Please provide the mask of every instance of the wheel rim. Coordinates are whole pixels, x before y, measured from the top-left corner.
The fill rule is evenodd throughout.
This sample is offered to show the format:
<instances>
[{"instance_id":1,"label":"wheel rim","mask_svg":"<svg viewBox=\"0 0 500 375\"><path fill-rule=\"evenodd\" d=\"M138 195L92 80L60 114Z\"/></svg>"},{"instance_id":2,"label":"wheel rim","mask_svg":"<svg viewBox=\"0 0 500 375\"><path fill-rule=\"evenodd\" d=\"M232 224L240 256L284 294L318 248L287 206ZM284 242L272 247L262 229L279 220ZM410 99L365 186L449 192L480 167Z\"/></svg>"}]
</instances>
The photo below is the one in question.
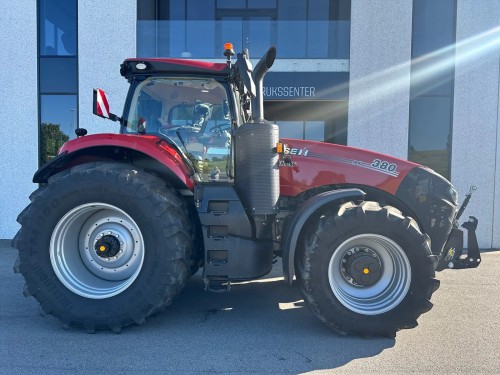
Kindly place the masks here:
<instances>
[{"instance_id":1,"label":"wheel rim","mask_svg":"<svg viewBox=\"0 0 500 375\"><path fill-rule=\"evenodd\" d=\"M58 278L68 289L81 296L93 299L102 299L114 296L122 292L132 284L141 270L144 259L144 242L141 231L133 219L122 210L112 205L101 203L89 203L77 207L68 212L60 219L53 232L50 244L50 256L53 269Z\"/></svg>"},{"instance_id":2,"label":"wheel rim","mask_svg":"<svg viewBox=\"0 0 500 375\"><path fill-rule=\"evenodd\" d=\"M411 281L411 268L409 260L401 247L389 238L375 234L362 234L351 238L342 243L334 252L329 263L328 274L330 286L336 298L347 308L357 313L368 315L375 315L384 313L396 307L405 297L409 289ZM363 278L363 273L371 277Z\"/></svg>"}]
</instances>

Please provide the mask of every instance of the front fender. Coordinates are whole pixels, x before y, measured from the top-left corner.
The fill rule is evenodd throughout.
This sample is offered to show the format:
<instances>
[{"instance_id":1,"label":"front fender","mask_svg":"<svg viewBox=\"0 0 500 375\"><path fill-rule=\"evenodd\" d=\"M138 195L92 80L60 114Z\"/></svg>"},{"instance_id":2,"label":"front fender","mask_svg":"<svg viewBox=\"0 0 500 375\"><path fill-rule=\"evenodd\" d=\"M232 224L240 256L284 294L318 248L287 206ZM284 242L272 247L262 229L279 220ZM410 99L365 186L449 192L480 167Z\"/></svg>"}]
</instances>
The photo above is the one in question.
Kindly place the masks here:
<instances>
[{"instance_id":1,"label":"front fender","mask_svg":"<svg viewBox=\"0 0 500 375\"><path fill-rule=\"evenodd\" d=\"M138 155L160 165L174 178L178 180L178 184L194 191L193 171L188 166L176 148L160 137L149 135L111 134L96 134L78 138L65 143L56 157L41 167L34 175L33 182L38 183L45 183L50 176L63 170L79 164L101 160L111 160L123 162L125 157L131 163Z\"/></svg>"},{"instance_id":2,"label":"front fender","mask_svg":"<svg viewBox=\"0 0 500 375\"><path fill-rule=\"evenodd\" d=\"M283 271L285 280L291 285L295 272L295 254L300 233L310 217L322 209L331 206L336 206L347 201L354 200L363 200L365 194L362 190L356 189L344 189L340 190L335 190L322 193L315 196L306 201L296 212L290 225L288 226L284 236L284 241L282 245L283 253Z\"/></svg>"}]
</instances>

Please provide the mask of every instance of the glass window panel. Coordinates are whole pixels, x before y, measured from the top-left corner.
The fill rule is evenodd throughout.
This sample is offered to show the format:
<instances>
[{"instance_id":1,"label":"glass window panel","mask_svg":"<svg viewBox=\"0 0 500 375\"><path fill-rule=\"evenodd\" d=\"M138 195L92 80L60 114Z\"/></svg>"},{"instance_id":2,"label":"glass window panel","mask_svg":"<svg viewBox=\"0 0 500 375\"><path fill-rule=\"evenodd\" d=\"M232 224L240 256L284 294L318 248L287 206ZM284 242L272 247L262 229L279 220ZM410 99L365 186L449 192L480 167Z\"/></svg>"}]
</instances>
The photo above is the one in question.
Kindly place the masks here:
<instances>
[{"instance_id":1,"label":"glass window panel","mask_svg":"<svg viewBox=\"0 0 500 375\"><path fill-rule=\"evenodd\" d=\"M287 0L286 3L282 2L278 8L278 12L279 20L305 20L307 13L307 0Z\"/></svg>"},{"instance_id":2,"label":"glass window panel","mask_svg":"<svg viewBox=\"0 0 500 375\"><path fill-rule=\"evenodd\" d=\"M325 129L325 125L324 121L306 121L305 124L305 139L315 141L324 141Z\"/></svg>"},{"instance_id":3,"label":"glass window panel","mask_svg":"<svg viewBox=\"0 0 500 375\"><path fill-rule=\"evenodd\" d=\"M157 21L143 21L137 21L137 57L156 57L156 50L155 46L156 40L156 29Z\"/></svg>"},{"instance_id":4,"label":"glass window panel","mask_svg":"<svg viewBox=\"0 0 500 375\"><path fill-rule=\"evenodd\" d=\"M190 52L188 50L186 43L186 31L188 22L183 20L176 20L174 21L168 21L168 27L169 31L168 33L168 37L170 41L169 57L189 57Z\"/></svg>"},{"instance_id":5,"label":"glass window panel","mask_svg":"<svg viewBox=\"0 0 500 375\"><path fill-rule=\"evenodd\" d=\"M257 9L272 9L276 8L276 0L248 0L248 8Z\"/></svg>"},{"instance_id":6,"label":"glass window panel","mask_svg":"<svg viewBox=\"0 0 500 375\"><path fill-rule=\"evenodd\" d=\"M242 9L246 8L246 0L217 0L217 8L220 9Z\"/></svg>"},{"instance_id":7,"label":"glass window panel","mask_svg":"<svg viewBox=\"0 0 500 375\"><path fill-rule=\"evenodd\" d=\"M40 89L41 93L77 93L77 58L46 58L40 58Z\"/></svg>"},{"instance_id":8,"label":"glass window panel","mask_svg":"<svg viewBox=\"0 0 500 375\"><path fill-rule=\"evenodd\" d=\"M307 58L328 58L328 40L330 36L329 33L329 22L325 21L309 21L307 25Z\"/></svg>"},{"instance_id":9,"label":"glass window panel","mask_svg":"<svg viewBox=\"0 0 500 375\"><path fill-rule=\"evenodd\" d=\"M174 1L170 1L170 20L185 20L186 15L185 12L185 0L176 0Z\"/></svg>"},{"instance_id":10,"label":"glass window panel","mask_svg":"<svg viewBox=\"0 0 500 375\"><path fill-rule=\"evenodd\" d=\"M347 145L347 112L344 115L332 120L326 122L325 131L325 142L338 144L343 145Z\"/></svg>"},{"instance_id":11,"label":"glass window panel","mask_svg":"<svg viewBox=\"0 0 500 375\"><path fill-rule=\"evenodd\" d=\"M158 57L173 57L170 51L170 45L169 47L170 39L170 27L168 21L158 21L157 30L157 44L156 49Z\"/></svg>"},{"instance_id":12,"label":"glass window panel","mask_svg":"<svg viewBox=\"0 0 500 375\"><path fill-rule=\"evenodd\" d=\"M350 59L350 21L330 21L329 44L329 57L336 59Z\"/></svg>"},{"instance_id":13,"label":"glass window panel","mask_svg":"<svg viewBox=\"0 0 500 375\"><path fill-rule=\"evenodd\" d=\"M40 135L40 160L41 164L45 163L55 156L62 145L67 141L76 137L74 130L77 128L77 95L41 95L40 111L41 115Z\"/></svg>"},{"instance_id":14,"label":"glass window panel","mask_svg":"<svg viewBox=\"0 0 500 375\"><path fill-rule=\"evenodd\" d=\"M455 26L454 21L455 0L420 0L414 2L413 45L412 56L417 57L452 44L454 43Z\"/></svg>"},{"instance_id":15,"label":"glass window panel","mask_svg":"<svg viewBox=\"0 0 500 375\"><path fill-rule=\"evenodd\" d=\"M155 4L156 0L137 0L137 19L140 20L155 20L157 16L157 10Z\"/></svg>"},{"instance_id":16,"label":"glass window panel","mask_svg":"<svg viewBox=\"0 0 500 375\"><path fill-rule=\"evenodd\" d=\"M220 43L219 50L222 51L224 43L230 42L233 43L233 49L237 54L243 50L243 21L241 17L222 17L221 24L221 38Z\"/></svg>"},{"instance_id":17,"label":"glass window panel","mask_svg":"<svg viewBox=\"0 0 500 375\"><path fill-rule=\"evenodd\" d=\"M215 20L215 5L214 0L187 0L187 20Z\"/></svg>"},{"instance_id":18,"label":"glass window panel","mask_svg":"<svg viewBox=\"0 0 500 375\"><path fill-rule=\"evenodd\" d=\"M307 35L307 21L296 21L278 21L278 38L277 45L279 49L279 58L302 58L306 57Z\"/></svg>"},{"instance_id":19,"label":"glass window panel","mask_svg":"<svg viewBox=\"0 0 500 375\"><path fill-rule=\"evenodd\" d=\"M76 38L77 24L77 0L39 0L39 7L40 49L40 55L45 56L55 55L59 56L76 55L76 50L77 42Z\"/></svg>"},{"instance_id":20,"label":"glass window panel","mask_svg":"<svg viewBox=\"0 0 500 375\"><path fill-rule=\"evenodd\" d=\"M211 21L188 21L186 25L186 53L182 55L182 57L195 58L214 58L215 38L215 23L212 19Z\"/></svg>"},{"instance_id":21,"label":"glass window panel","mask_svg":"<svg viewBox=\"0 0 500 375\"><path fill-rule=\"evenodd\" d=\"M271 17L250 17L248 23L248 37L245 41L245 48L249 48L251 54L250 56L260 57L267 51L272 44L271 40L272 26Z\"/></svg>"},{"instance_id":22,"label":"glass window panel","mask_svg":"<svg viewBox=\"0 0 500 375\"><path fill-rule=\"evenodd\" d=\"M450 127L451 119L451 98L447 97L420 97L412 99L410 114L409 159L413 161L430 167L445 177L449 176Z\"/></svg>"},{"instance_id":23,"label":"glass window panel","mask_svg":"<svg viewBox=\"0 0 500 375\"><path fill-rule=\"evenodd\" d=\"M452 95L454 76L454 51L450 51L438 57L426 58L412 62L411 71L411 96L414 97L424 95L431 95L448 96Z\"/></svg>"},{"instance_id":24,"label":"glass window panel","mask_svg":"<svg viewBox=\"0 0 500 375\"><path fill-rule=\"evenodd\" d=\"M309 1L308 8L308 14L307 16L309 21L316 20L328 20L330 12L329 5L329 0L316 0L314 1Z\"/></svg>"},{"instance_id":25,"label":"glass window panel","mask_svg":"<svg viewBox=\"0 0 500 375\"><path fill-rule=\"evenodd\" d=\"M277 121L276 123L279 128L279 134L280 138L284 138L303 139L304 137L304 121Z\"/></svg>"}]
</instances>

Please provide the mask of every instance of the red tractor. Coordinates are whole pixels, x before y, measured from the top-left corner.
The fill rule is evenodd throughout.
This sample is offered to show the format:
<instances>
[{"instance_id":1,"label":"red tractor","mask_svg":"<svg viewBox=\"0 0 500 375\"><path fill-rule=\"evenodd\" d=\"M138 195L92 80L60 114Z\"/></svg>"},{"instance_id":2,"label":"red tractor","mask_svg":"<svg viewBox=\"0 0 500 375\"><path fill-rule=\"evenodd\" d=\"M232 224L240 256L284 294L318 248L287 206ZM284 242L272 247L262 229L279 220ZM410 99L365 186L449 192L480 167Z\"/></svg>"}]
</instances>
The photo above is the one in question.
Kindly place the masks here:
<instances>
[{"instance_id":1,"label":"red tractor","mask_svg":"<svg viewBox=\"0 0 500 375\"><path fill-rule=\"evenodd\" d=\"M352 147L293 139L279 139L278 126L263 119L263 77L275 60L276 50L273 46L253 69L245 49L232 64L233 48L228 44L225 51L226 62L214 63L175 59L127 59L119 71L131 84L122 117L111 113L103 90L94 91L94 113L121 123L121 133L86 135L86 129L77 129L78 138L64 144L58 155L36 172L32 181L41 185L30 197L31 203L18 217L21 228L12 243L20 252L15 268L26 280L25 295L33 295L41 305L41 312L61 318L64 326L81 325L91 332L102 328L119 332L124 326L143 323L148 317L165 309L184 288L189 277L201 267L206 291L229 291L230 283L262 277L271 271L276 256L282 257L284 279L291 284L295 277L310 310L329 327L342 334L394 336L398 330L417 326L417 318L432 307L431 296L439 285L435 270L478 267L480 259L475 232L477 220L473 217L463 225L468 231L468 256L462 256L463 234L457 222L471 195L458 210L456 191L448 181L430 169L408 161Z\"/></svg>"}]
</instances>

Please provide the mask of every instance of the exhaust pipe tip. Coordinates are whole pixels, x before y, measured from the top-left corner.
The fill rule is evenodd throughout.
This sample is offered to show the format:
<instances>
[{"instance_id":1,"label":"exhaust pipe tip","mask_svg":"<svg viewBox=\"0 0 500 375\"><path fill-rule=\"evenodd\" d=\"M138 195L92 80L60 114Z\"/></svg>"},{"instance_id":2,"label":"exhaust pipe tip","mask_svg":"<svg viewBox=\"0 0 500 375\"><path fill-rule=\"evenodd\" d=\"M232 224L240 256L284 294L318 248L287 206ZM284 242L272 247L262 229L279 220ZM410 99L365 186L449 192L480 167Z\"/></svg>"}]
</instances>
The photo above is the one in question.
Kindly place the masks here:
<instances>
[{"instance_id":1,"label":"exhaust pipe tip","mask_svg":"<svg viewBox=\"0 0 500 375\"><path fill-rule=\"evenodd\" d=\"M253 71L252 76L256 89L256 95L252 102L252 119L259 122L264 120L263 99L263 79L266 73L272 66L275 60L276 56L276 46L271 46L255 67Z\"/></svg>"}]
</instances>

